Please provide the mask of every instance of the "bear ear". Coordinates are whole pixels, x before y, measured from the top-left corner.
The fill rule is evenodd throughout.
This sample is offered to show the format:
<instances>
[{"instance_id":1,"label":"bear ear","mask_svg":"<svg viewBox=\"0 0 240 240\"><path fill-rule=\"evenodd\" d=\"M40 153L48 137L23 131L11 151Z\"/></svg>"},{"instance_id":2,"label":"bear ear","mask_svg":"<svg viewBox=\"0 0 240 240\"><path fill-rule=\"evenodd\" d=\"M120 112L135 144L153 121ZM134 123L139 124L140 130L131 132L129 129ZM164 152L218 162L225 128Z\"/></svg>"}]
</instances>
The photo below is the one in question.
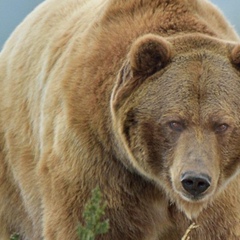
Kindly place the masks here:
<instances>
[{"instance_id":1,"label":"bear ear","mask_svg":"<svg viewBox=\"0 0 240 240\"><path fill-rule=\"evenodd\" d=\"M148 34L141 37L135 41L131 47L128 59L124 64L120 72L119 71L118 79L112 94L112 105L115 110L119 108L123 104L124 100L146 80L148 76L153 74L163 68L167 65L171 58L171 46L169 42L163 38L159 36L151 34Z\"/></svg>"},{"instance_id":2,"label":"bear ear","mask_svg":"<svg viewBox=\"0 0 240 240\"><path fill-rule=\"evenodd\" d=\"M162 37L152 34L148 34L141 37L134 42L131 48L130 53L130 64L133 76L144 76L153 74L158 71L162 68L167 65L171 57L171 46L169 42Z\"/></svg>"},{"instance_id":3,"label":"bear ear","mask_svg":"<svg viewBox=\"0 0 240 240\"><path fill-rule=\"evenodd\" d=\"M233 64L239 67L240 67L240 45L238 45L240 44L236 45L233 49L231 53L231 59Z\"/></svg>"}]
</instances>

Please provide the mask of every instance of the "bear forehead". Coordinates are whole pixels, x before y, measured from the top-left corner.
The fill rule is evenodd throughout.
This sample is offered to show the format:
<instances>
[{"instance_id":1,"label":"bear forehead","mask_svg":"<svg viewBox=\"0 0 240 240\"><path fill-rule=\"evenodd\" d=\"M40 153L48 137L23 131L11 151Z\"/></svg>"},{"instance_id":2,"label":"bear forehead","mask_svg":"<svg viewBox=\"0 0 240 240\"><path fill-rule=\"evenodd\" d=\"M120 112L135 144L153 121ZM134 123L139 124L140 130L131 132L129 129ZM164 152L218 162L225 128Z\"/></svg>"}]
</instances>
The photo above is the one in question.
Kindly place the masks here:
<instances>
[{"instance_id":1,"label":"bear forehead","mask_svg":"<svg viewBox=\"0 0 240 240\"><path fill-rule=\"evenodd\" d=\"M226 57L228 57L231 50L234 46L235 46L236 42L223 40L218 38L216 38L199 33L189 33L191 34L186 34L175 37L175 36L167 38L166 39L174 46L174 50L176 54L187 53L192 53L195 51L209 50L213 53L222 55Z\"/></svg>"},{"instance_id":2,"label":"bear forehead","mask_svg":"<svg viewBox=\"0 0 240 240\"><path fill-rule=\"evenodd\" d=\"M238 71L233 66L228 56L223 53L218 53L207 48L199 48L176 55L165 69L150 77L137 92L135 96L139 101L134 100L138 105L140 111L147 111L151 115L157 118L164 116L168 117L179 116L185 118L199 118L207 120L210 118L219 121L229 118L235 118L238 122L238 113L240 110L239 102L240 90L240 80Z\"/></svg>"},{"instance_id":3,"label":"bear forehead","mask_svg":"<svg viewBox=\"0 0 240 240\"><path fill-rule=\"evenodd\" d=\"M171 95L183 100L186 99L196 98L200 102L212 103L221 102L227 102L238 99L240 83L239 74L237 70L226 56L220 55L207 50L202 50L177 56L173 59L166 71L159 76L158 83L166 93L172 93ZM232 98L228 98L230 94Z\"/></svg>"}]
</instances>

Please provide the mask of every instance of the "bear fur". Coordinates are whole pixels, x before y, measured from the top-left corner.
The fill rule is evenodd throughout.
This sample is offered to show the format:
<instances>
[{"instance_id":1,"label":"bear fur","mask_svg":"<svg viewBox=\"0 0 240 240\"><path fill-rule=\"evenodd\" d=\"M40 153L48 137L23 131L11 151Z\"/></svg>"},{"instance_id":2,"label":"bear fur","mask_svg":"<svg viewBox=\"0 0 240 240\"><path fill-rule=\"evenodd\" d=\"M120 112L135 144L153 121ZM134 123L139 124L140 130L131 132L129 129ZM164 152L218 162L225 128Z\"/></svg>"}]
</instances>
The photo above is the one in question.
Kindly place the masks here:
<instances>
[{"instance_id":1,"label":"bear fur","mask_svg":"<svg viewBox=\"0 0 240 240\"><path fill-rule=\"evenodd\" d=\"M225 239L230 240L240 239L240 145L240 48L238 36L216 7L206 0L47 0L34 10L15 31L6 43L0 55L0 240L9 240L12 233L19 233L22 240L43 240L78 239L76 227L82 220L83 208L93 189L98 185L107 204L105 217L110 221L109 233L98 236L97 240L180 240L192 222L199 226L189 232L190 239L199 240ZM201 180L197 186L199 193L188 190L192 178Z\"/></svg>"}]
</instances>

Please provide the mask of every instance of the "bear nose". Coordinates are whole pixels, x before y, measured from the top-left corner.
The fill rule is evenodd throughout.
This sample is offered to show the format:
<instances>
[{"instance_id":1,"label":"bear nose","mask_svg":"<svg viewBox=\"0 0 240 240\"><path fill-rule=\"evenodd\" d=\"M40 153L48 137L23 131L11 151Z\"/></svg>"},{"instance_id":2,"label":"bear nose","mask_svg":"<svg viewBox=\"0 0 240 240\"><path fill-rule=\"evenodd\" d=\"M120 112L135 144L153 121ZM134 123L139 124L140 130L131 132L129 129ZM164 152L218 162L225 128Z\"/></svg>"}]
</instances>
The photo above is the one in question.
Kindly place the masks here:
<instances>
[{"instance_id":1,"label":"bear nose","mask_svg":"<svg viewBox=\"0 0 240 240\"><path fill-rule=\"evenodd\" d=\"M184 189L194 197L198 197L201 193L205 192L209 187L211 183L211 179L208 175L204 174L195 174L192 172L188 172L184 174L183 173L181 180L182 185Z\"/></svg>"}]
</instances>

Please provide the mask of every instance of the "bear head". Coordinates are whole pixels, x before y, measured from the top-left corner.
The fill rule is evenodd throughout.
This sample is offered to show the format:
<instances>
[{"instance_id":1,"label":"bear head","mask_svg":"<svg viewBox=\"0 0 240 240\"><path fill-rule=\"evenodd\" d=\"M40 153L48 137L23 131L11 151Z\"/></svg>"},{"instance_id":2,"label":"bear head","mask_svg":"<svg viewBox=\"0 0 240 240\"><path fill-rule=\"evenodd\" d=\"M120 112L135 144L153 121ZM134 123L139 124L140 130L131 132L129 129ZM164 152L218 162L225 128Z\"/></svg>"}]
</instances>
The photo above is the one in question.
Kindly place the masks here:
<instances>
[{"instance_id":1,"label":"bear head","mask_svg":"<svg viewBox=\"0 0 240 240\"><path fill-rule=\"evenodd\" d=\"M174 202L180 210L184 211L188 218L196 218L203 209L222 191L227 188L227 184L239 173L240 165L240 73L239 69L240 63L240 47L232 42L226 42L199 34L191 34L183 36L165 38L152 34L147 34L137 39L132 45L126 61L123 65L111 97L111 109L113 128L118 147L118 153L121 160L130 171L135 171L147 180L152 182L165 192L170 201Z\"/></svg>"}]
</instances>

